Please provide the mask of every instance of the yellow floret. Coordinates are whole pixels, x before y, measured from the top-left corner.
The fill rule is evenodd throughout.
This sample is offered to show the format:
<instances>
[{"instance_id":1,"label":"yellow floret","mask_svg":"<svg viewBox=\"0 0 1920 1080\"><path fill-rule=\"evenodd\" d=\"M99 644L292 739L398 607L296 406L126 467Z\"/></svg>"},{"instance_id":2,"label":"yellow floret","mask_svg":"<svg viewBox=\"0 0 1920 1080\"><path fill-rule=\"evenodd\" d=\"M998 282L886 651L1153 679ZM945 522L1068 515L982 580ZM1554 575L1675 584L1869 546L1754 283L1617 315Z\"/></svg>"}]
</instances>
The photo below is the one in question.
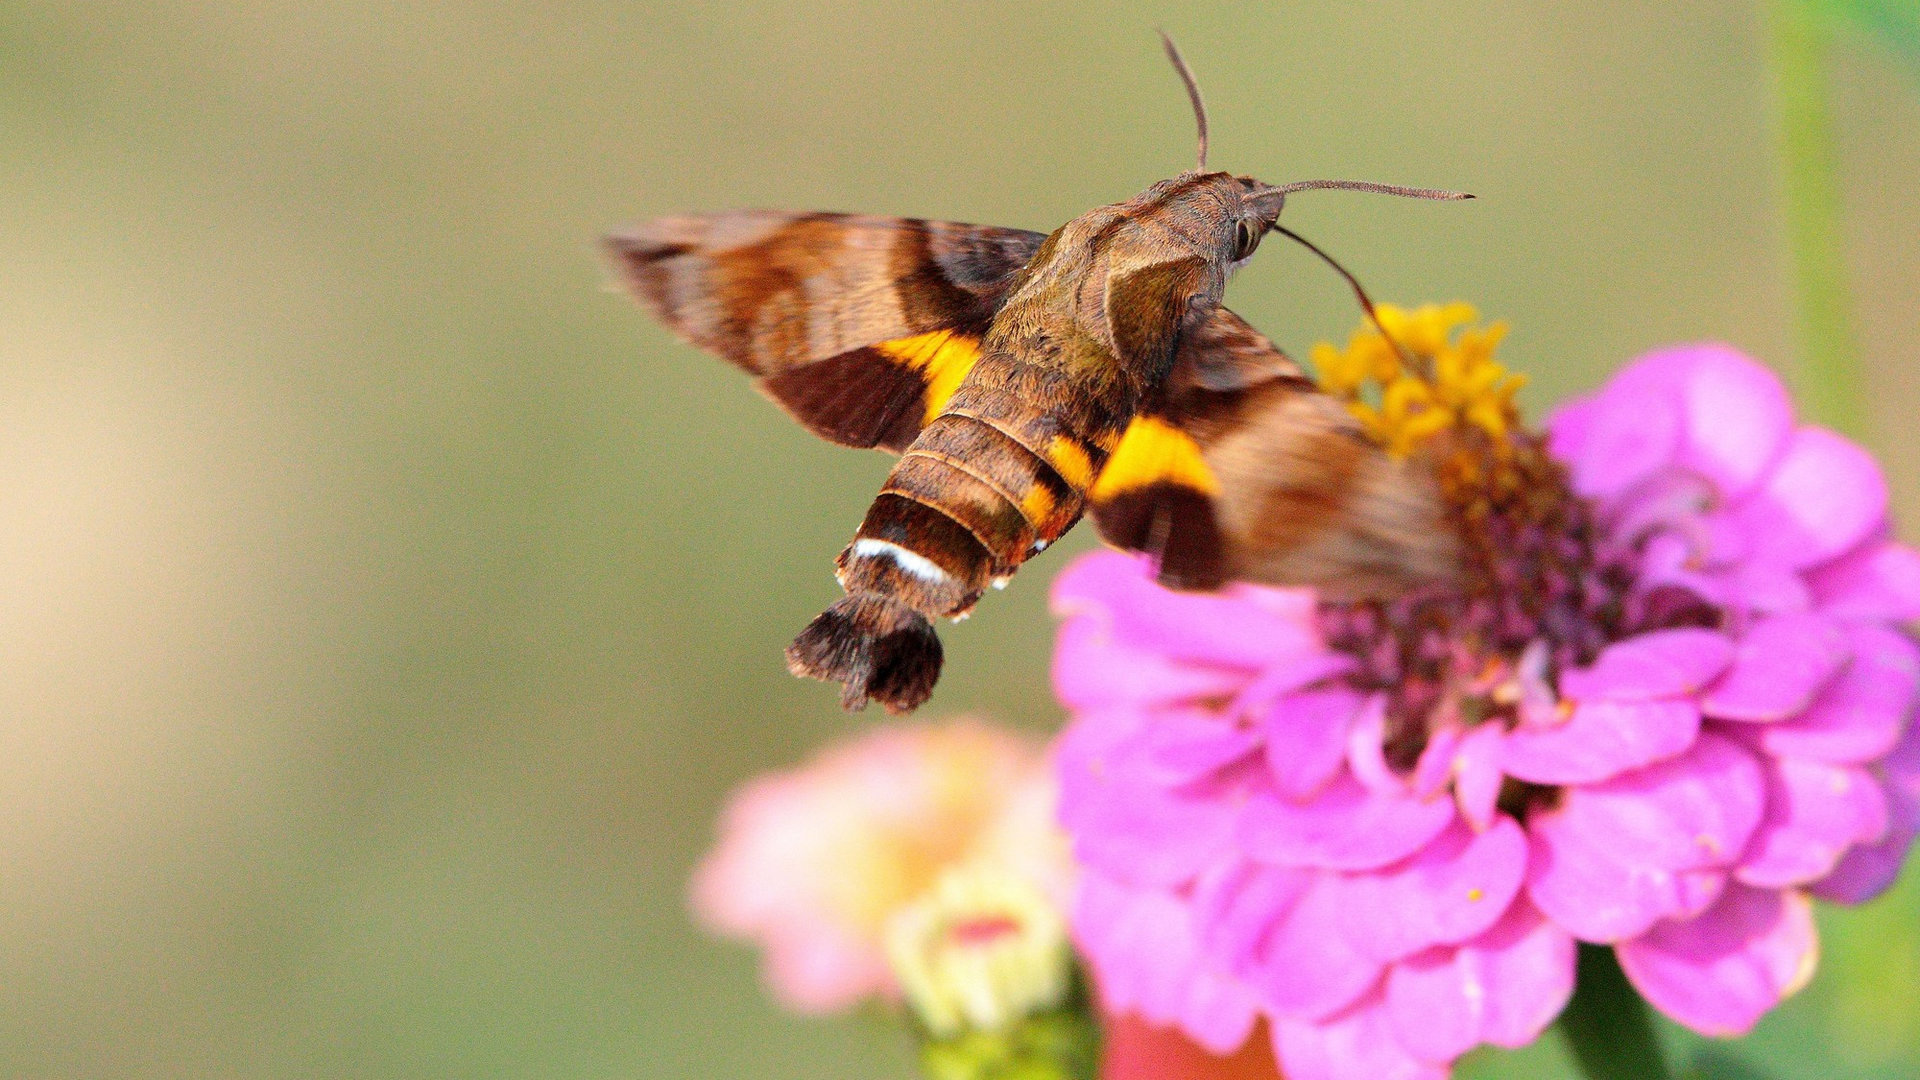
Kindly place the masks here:
<instances>
[{"instance_id":1,"label":"yellow floret","mask_svg":"<svg viewBox=\"0 0 1920 1080\"><path fill-rule=\"evenodd\" d=\"M1345 401L1368 435L1397 456L1408 456L1430 437L1450 429L1474 427L1501 444L1519 419L1513 397L1525 380L1495 360L1496 349L1508 330L1505 322L1474 326L1479 314L1470 304L1456 302L1443 305L1425 304L1411 310L1393 305L1377 306L1378 326L1364 325L1352 334L1344 351L1327 342L1316 345L1311 354L1322 388Z\"/></svg>"}]
</instances>

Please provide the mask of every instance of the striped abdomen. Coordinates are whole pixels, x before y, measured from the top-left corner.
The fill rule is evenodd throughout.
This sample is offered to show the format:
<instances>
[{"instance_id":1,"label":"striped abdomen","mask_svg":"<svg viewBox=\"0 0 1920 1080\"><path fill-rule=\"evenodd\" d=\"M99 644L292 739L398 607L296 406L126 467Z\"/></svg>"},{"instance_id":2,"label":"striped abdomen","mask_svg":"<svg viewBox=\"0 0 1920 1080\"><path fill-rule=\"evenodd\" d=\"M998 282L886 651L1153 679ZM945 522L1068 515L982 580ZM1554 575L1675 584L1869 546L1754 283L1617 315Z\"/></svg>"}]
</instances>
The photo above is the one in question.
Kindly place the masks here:
<instances>
[{"instance_id":1,"label":"striped abdomen","mask_svg":"<svg viewBox=\"0 0 1920 1080\"><path fill-rule=\"evenodd\" d=\"M1124 411L1102 407L1098 390L1063 395L1074 404L1055 413L1035 409L1021 383L1060 375L988 355L975 368L948 404L909 445L838 562L840 582L848 595L809 625L787 651L789 666L796 674L842 682L844 706L856 709L871 697L895 712L911 711L928 697L939 672L941 649L928 619L965 616L989 585L1001 582L1031 556L1062 536L1081 517L1086 493L1116 437Z\"/></svg>"},{"instance_id":2,"label":"striped abdomen","mask_svg":"<svg viewBox=\"0 0 1920 1080\"><path fill-rule=\"evenodd\" d=\"M1036 377L1059 380L1062 373L985 358L942 413L925 427L895 467L853 541L840 558L842 585L849 591L890 592L928 616L957 617L971 608L987 585L1002 581L1027 559L1059 538L1081 517L1087 491L1114 437L1123 410L1099 407L1103 395L1082 385L1067 408L1051 411L1036 409L1024 383Z\"/></svg>"}]
</instances>

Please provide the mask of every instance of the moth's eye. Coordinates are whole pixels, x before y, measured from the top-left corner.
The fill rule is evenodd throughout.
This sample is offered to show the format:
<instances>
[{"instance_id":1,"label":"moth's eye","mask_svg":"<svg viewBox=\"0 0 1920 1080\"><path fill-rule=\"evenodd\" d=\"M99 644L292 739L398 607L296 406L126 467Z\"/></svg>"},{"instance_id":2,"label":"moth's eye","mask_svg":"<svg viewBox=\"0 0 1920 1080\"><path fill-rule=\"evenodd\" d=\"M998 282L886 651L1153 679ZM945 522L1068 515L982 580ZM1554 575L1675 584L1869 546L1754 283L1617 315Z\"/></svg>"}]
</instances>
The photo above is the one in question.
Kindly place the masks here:
<instances>
[{"instance_id":1,"label":"moth's eye","mask_svg":"<svg viewBox=\"0 0 1920 1080\"><path fill-rule=\"evenodd\" d=\"M1253 221L1241 220L1236 225L1235 248L1232 261L1238 262L1250 256L1258 246L1263 232Z\"/></svg>"}]
</instances>

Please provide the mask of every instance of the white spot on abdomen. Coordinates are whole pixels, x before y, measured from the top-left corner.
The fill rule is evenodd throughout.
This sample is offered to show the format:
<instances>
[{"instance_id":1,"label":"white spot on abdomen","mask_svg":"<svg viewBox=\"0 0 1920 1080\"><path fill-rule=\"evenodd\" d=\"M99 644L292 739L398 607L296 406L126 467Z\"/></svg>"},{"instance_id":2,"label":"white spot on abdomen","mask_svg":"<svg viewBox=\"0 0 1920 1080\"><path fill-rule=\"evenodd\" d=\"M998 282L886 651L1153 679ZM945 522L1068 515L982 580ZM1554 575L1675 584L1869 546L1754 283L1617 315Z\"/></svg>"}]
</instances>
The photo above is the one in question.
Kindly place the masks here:
<instances>
[{"instance_id":1,"label":"white spot on abdomen","mask_svg":"<svg viewBox=\"0 0 1920 1080\"><path fill-rule=\"evenodd\" d=\"M949 580L949 575L939 566L923 556L892 542L869 538L859 538L852 544L852 552L855 558L871 558L890 557L900 569L912 576L928 582L937 584Z\"/></svg>"}]
</instances>

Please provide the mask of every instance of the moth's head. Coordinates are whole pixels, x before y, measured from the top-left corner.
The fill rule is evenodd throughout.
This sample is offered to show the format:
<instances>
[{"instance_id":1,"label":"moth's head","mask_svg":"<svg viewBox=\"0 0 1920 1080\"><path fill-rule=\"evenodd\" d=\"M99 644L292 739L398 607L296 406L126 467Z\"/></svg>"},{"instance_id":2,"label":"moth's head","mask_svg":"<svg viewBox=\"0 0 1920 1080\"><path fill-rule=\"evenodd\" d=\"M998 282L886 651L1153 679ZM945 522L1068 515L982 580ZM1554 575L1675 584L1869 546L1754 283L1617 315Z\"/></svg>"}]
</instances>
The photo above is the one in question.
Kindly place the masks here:
<instances>
[{"instance_id":1,"label":"moth's head","mask_svg":"<svg viewBox=\"0 0 1920 1080\"><path fill-rule=\"evenodd\" d=\"M1228 263L1237 266L1251 257L1263 236L1276 227L1288 193L1316 189L1346 189L1426 199L1456 200L1473 198L1470 194L1359 181L1317 180L1271 185L1252 177L1207 171L1208 121L1198 82L1171 39L1161 30L1162 43L1189 96L1197 127L1197 169L1150 189L1140 200L1184 228L1178 229L1203 249L1194 253L1217 259L1224 254Z\"/></svg>"},{"instance_id":2,"label":"moth's head","mask_svg":"<svg viewBox=\"0 0 1920 1080\"><path fill-rule=\"evenodd\" d=\"M1237 266L1251 257L1263 236L1275 227L1285 204L1287 191L1249 176L1240 176L1233 178L1239 187L1238 210L1235 221L1232 262Z\"/></svg>"},{"instance_id":3,"label":"moth's head","mask_svg":"<svg viewBox=\"0 0 1920 1080\"><path fill-rule=\"evenodd\" d=\"M1119 255L1130 246L1140 246L1142 255L1152 258L1193 257L1216 266L1236 266L1251 257L1264 235L1274 227L1286 198L1281 190L1251 177L1195 170L1158 183L1131 202L1121 205L1121 222L1106 228L1110 254Z\"/></svg>"}]
</instances>

